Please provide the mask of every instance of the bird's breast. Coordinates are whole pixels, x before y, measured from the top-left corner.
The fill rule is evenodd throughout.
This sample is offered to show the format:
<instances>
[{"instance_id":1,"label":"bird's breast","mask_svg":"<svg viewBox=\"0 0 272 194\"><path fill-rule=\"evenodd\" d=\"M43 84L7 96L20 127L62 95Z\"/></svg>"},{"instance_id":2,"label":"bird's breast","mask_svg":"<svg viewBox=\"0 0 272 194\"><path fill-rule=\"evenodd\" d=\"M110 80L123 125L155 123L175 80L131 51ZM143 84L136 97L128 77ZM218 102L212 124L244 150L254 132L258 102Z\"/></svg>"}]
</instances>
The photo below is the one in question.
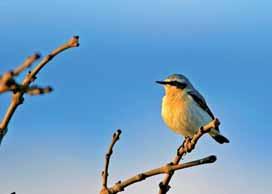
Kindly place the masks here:
<instances>
[{"instance_id":1,"label":"bird's breast","mask_svg":"<svg viewBox=\"0 0 272 194\"><path fill-rule=\"evenodd\" d=\"M188 95L178 95L174 96L165 96L163 97L162 106L162 117L167 126L175 132L179 134L181 134L185 136L192 136L197 129L208 119L205 114L197 105Z\"/></svg>"}]
</instances>

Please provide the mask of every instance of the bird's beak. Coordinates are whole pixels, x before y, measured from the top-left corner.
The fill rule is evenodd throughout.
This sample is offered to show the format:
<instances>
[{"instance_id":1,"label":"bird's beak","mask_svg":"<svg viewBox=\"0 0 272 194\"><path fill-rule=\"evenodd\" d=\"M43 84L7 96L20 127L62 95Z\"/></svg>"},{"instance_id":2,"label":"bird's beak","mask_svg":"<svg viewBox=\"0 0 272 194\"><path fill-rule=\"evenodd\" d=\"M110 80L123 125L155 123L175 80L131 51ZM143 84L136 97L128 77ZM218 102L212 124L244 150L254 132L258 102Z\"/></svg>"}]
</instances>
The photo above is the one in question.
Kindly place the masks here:
<instances>
[{"instance_id":1,"label":"bird's beak","mask_svg":"<svg viewBox=\"0 0 272 194\"><path fill-rule=\"evenodd\" d=\"M163 81L156 81L156 83L164 85L165 85L169 82Z\"/></svg>"}]
</instances>

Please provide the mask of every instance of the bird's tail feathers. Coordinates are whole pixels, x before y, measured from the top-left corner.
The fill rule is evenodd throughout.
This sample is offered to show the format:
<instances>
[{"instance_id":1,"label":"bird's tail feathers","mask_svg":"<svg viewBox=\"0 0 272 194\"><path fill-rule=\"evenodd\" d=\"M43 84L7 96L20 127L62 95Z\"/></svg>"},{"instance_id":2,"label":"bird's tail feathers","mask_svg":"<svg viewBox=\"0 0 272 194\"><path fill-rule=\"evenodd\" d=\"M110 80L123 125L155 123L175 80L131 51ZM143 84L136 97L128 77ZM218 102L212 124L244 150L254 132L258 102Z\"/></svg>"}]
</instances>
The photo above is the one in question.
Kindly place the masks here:
<instances>
[{"instance_id":1,"label":"bird's tail feathers","mask_svg":"<svg viewBox=\"0 0 272 194\"><path fill-rule=\"evenodd\" d=\"M220 132L216 130L212 130L210 133L210 134L215 141L221 144L225 143L229 143L229 140L224 136L219 133Z\"/></svg>"},{"instance_id":2,"label":"bird's tail feathers","mask_svg":"<svg viewBox=\"0 0 272 194\"><path fill-rule=\"evenodd\" d=\"M221 144L225 143L229 143L229 140L227 138L220 134L217 135L213 136L212 136L214 140Z\"/></svg>"}]
</instances>

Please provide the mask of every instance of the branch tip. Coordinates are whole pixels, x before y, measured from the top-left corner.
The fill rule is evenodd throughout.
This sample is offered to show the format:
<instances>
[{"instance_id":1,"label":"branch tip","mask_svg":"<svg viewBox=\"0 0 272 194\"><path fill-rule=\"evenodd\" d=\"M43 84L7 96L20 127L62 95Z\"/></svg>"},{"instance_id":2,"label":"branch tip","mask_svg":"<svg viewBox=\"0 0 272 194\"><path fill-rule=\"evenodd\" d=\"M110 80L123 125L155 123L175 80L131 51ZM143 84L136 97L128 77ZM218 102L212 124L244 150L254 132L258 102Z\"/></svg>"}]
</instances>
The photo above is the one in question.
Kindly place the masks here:
<instances>
[{"instance_id":1,"label":"branch tip","mask_svg":"<svg viewBox=\"0 0 272 194\"><path fill-rule=\"evenodd\" d=\"M80 38L78 37L80 36L76 35L74 36L73 37L73 38L78 39Z\"/></svg>"},{"instance_id":2,"label":"branch tip","mask_svg":"<svg viewBox=\"0 0 272 194\"><path fill-rule=\"evenodd\" d=\"M112 141L110 145L109 146L108 151L105 155L105 162L104 169L102 173L102 188L106 188L107 190L108 191L109 191L107 186L109 171L109 165L111 156L113 152L113 148L116 143L119 139L121 132L121 131L119 128L117 131L113 133L112 137Z\"/></svg>"},{"instance_id":3,"label":"branch tip","mask_svg":"<svg viewBox=\"0 0 272 194\"><path fill-rule=\"evenodd\" d=\"M120 134L122 133L121 129L117 129L117 133Z\"/></svg>"},{"instance_id":4,"label":"branch tip","mask_svg":"<svg viewBox=\"0 0 272 194\"><path fill-rule=\"evenodd\" d=\"M34 54L35 61L36 60L41 58L41 53L37 52Z\"/></svg>"},{"instance_id":5,"label":"branch tip","mask_svg":"<svg viewBox=\"0 0 272 194\"><path fill-rule=\"evenodd\" d=\"M210 155L212 156L209 156L205 158L204 157L201 161L201 163L212 163L216 161L217 159L218 158L214 155Z\"/></svg>"},{"instance_id":6,"label":"branch tip","mask_svg":"<svg viewBox=\"0 0 272 194\"><path fill-rule=\"evenodd\" d=\"M69 40L68 44L72 47L78 47L79 45L79 36L74 36Z\"/></svg>"}]
</instances>

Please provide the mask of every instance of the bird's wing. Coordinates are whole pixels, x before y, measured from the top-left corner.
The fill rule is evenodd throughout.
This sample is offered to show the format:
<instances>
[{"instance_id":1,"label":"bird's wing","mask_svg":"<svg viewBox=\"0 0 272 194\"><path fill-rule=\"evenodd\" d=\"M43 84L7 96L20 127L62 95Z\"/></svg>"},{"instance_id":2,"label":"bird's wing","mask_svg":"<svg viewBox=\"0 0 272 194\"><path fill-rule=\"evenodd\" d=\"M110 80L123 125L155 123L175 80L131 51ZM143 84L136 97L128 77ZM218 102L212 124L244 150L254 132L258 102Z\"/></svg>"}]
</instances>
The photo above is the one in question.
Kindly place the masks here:
<instances>
[{"instance_id":1,"label":"bird's wing","mask_svg":"<svg viewBox=\"0 0 272 194\"><path fill-rule=\"evenodd\" d=\"M191 90L193 91L189 91L188 93L199 106L210 115L210 116L213 120L215 118L213 114L209 108L203 96L197 91L195 90Z\"/></svg>"}]
</instances>

